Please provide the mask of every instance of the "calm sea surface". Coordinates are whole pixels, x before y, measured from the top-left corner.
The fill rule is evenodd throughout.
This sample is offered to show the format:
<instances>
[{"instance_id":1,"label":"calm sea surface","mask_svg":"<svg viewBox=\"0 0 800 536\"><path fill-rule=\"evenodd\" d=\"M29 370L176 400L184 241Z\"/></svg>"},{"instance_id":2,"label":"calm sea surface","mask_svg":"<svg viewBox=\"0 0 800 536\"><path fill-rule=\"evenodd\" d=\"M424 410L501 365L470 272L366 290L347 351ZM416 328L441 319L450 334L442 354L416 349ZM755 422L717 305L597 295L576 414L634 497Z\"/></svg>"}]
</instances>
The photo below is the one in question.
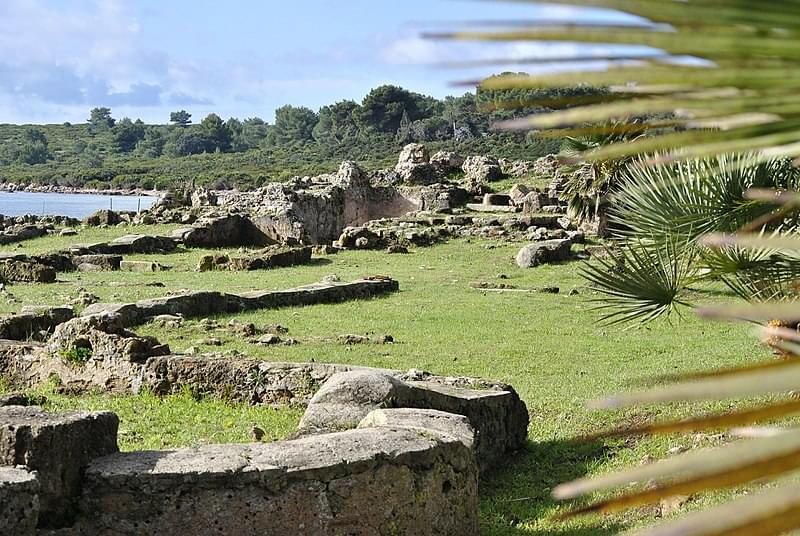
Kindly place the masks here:
<instances>
[{"instance_id":1,"label":"calm sea surface","mask_svg":"<svg viewBox=\"0 0 800 536\"><path fill-rule=\"evenodd\" d=\"M116 211L129 211L144 210L149 208L158 198L146 196L131 196L84 194L41 193L21 192L0 192L0 214L8 216L19 216L28 214L41 215L56 215L67 216L82 219L98 210L105 209L112 209Z\"/></svg>"}]
</instances>

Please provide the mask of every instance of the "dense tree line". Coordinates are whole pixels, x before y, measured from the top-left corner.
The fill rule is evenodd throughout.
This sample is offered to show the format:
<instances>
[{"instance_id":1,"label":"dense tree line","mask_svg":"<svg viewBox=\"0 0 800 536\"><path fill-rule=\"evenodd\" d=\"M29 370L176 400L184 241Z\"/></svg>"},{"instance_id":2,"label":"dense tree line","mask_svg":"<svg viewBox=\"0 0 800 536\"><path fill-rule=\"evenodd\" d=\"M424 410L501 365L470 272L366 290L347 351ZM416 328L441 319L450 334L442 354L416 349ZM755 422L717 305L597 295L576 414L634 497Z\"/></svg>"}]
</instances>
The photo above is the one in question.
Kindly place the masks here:
<instances>
[{"instance_id":1,"label":"dense tree line","mask_svg":"<svg viewBox=\"0 0 800 536\"><path fill-rule=\"evenodd\" d=\"M347 100L324 106L318 110L289 105L277 109L272 125L259 117L224 120L213 112L195 124L191 113L180 109L170 114L169 124L151 125L126 117L116 120L109 107L92 108L85 125L48 125L39 127L0 125L0 182L36 182L65 185L152 187L194 169L185 159L191 158L205 162L199 178L214 182L225 176L230 186L246 187L285 177L287 172L310 173L339 159L352 158L370 162L389 162L404 143L424 142L455 149L473 147L502 156L527 156L532 159L554 149L553 140L538 140L528 135L496 132L492 125L497 121L532 112L544 106L557 107L564 96L600 94L598 89L583 87L554 90L477 91L459 97L435 98L385 84L370 91L360 103ZM247 177L235 178L242 167L225 169L232 161L247 162Z\"/></svg>"}]
</instances>

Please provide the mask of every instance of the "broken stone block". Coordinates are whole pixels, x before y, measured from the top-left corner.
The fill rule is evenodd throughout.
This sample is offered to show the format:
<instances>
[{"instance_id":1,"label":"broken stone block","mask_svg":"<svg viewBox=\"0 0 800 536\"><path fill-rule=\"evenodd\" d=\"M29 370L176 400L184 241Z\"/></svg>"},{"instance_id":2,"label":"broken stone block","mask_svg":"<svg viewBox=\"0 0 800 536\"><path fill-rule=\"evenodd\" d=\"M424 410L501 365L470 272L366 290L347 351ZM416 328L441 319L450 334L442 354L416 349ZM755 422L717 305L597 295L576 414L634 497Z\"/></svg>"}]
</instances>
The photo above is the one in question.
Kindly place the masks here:
<instances>
[{"instance_id":1,"label":"broken stone block","mask_svg":"<svg viewBox=\"0 0 800 536\"><path fill-rule=\"evenodd\" d=\"M559 240L549 240L542 242L531 244L521 249L518 253L516 259L517 265L521 268L532 268L544 264L562 262L570 259L572 242L566 238Z\"/></svg>"},{"instance_id":2,"label":"broken stone block","mask_svg":"<svg viewBox=\"0 0 800 536\"><path fill-rule=\"evenodd\" d=\"M15 340L21 341L31 339L39 339L40 332L52 332L56 326L73 318L75 313L70 307L24 307L17 315L0 315L0 339Z\"/></svg>"},{"instance_id":3,"label":"broken stone block","mask_svg":"<svg viewBox=\"0 0 800 536\"><path fill-rule=\"evenodd\" d=\"M376 371L364 371L345 372L334 375L313 397L299 425L300 431L329 431L355 428L372 410L383 408L388 400L395 401L408 398L409 387L403 382L390 375Z\"/></svg>"},{"instance_id":4,"label":"broken stone block","mask_svg":"<svg viewBox=\"0 0 800 536\"><path fill-rule=\"evenodd\" d=\"M120 271L145 273L160 272L166 270L166 267L157 262L151 261L129 261L125 260L120 263Z\"/></svg>"},{"instance_id":5,"label":"broken stone block","mask_svg":"<svg viewBox=\"0 0 800 536\"><path fill-rule=\"evenodd\" d=\"M100 254L89 254L77 256L73 259L73 263L82 271L93 271L89 268L80 268L84 265L95 266L100 271L113 271L118 270L123 259L122 255Z\"/></svg>"},{"instance_id":6,"label":"broken stone block","mask_svg":"<svg viewBox=\"0 0 800 536\"><path fill-rule=\"evenodd\" d=\"M11 536L36 536L39 516L39 483L35 475L23 468L5 467L0 467L0 534Z\"/></svg>"},{"instance_id":7,"label":"broken stone block","mask_svg":"<svg viewBox=\"0 0 800 536\"><path fill-rule=\"evenodd\" d=\"M47 283L52 283L56 281L56 269L38 262L28 260L10 259L4 260L0 259L0 271L7 280L14 282Z\"/></svg>"},{"instance_id":8,"label":"broken stone block","mask_svg":"<svg viewBox=\"0 0 800 536\"><path fill-rule=\"evenodd\" d=\"M74 517L81 488L82 473L92 459L118 452L117 441L118 417L111 412L86 412L48 413L38 407L7 406L0 409L0 465L11 466L24 466L37 472L39 484L40 522L43 527L54 528L69 524Z\"/></svg>"},{"instance_id":9,"label":"broken stone block","mask_svg":"<svg viewBox=\"0 0 800 536\"><path fill-rule=\"evenodd\" d=\"M312 398L300 423L299 430L304 433L341 430L354 427L372 411L390 408L408 408L436 410L466 416L476 432L476 442L475 451L482 469L486 469L498 463L509 452L523 447L527 437L528 415L526 406L510 386L498 386L481 390L455 386L423 378L419 381L410 373L401 378L387 371L368 369L339 373L332 376Z\"/></svg>"}]
</instances>

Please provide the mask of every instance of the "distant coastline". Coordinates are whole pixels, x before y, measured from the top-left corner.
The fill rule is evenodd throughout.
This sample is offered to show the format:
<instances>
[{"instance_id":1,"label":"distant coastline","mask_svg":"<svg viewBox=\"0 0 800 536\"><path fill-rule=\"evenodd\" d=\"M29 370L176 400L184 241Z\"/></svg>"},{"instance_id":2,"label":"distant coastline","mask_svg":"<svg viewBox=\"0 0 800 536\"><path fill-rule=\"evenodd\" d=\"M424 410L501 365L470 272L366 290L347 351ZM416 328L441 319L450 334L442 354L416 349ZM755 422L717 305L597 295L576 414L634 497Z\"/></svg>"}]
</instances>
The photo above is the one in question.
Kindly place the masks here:
<instances>
[{"instance_id":1,"label":"distant coastline","mask_svg":"<svg viewBox=\"0 0 800 536\"><path fill-rule=\"evenodd\" d=\"M98 189L49 185L42 185L30 184L28 185L12 183L0 183L0 192L11 193L16 192L39 193L78 194L116 196L161 197L165 192L161 191L137 189Z\"/></svg>"}]
</instances>

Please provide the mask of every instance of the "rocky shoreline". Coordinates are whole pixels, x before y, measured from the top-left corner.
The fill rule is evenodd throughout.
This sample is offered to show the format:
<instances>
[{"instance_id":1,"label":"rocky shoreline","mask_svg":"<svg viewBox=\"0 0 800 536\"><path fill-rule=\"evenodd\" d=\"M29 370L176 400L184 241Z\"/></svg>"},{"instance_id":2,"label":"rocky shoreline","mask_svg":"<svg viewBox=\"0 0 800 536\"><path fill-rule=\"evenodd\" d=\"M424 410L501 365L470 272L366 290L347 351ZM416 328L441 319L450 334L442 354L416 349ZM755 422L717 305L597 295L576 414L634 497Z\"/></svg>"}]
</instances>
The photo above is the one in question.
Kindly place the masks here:
<instances>
[{"instance_id":1,"label":"rocky shoreline","mask_svg":"<svg viewBox=\"0 0 800 536\"><path fill-rule=\"evenodd\" d=\"M44 185L8 183L0 183L0 192L9 193L19 192L36 193L71 194L105 195L124 196L138 196L159 197L163 196L165 192L152 190L130 189L102 189L80 188L52 185Z\"/></svg>"}]
</instances>

